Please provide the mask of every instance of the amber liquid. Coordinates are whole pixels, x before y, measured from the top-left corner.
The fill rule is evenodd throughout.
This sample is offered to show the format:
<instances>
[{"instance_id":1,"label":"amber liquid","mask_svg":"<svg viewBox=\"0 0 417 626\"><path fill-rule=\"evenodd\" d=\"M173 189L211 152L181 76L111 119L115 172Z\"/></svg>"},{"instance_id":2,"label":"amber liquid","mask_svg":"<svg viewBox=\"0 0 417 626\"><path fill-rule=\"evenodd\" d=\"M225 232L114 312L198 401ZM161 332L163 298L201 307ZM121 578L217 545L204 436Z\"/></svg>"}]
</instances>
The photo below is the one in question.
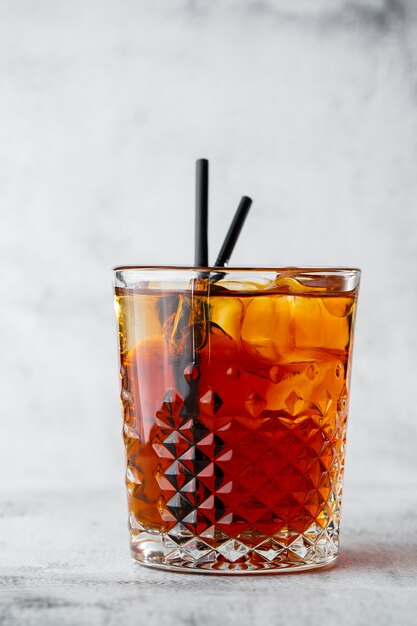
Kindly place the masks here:
<instances>
[{"instance_id":1,"label":"amber liquid","mask_svg":"<svg viewBox=\"0 0 417 626\"><path fill-rule=\"evenodd\" d=\"M127 466L126 478L132 534L137 529L151 529L166 532L178 525L214 544L226 537L238 538L248 545L259 543L259 537L284 537L307 532L312 525L325 527L338 524L343 472L349 383L349 355L355 306L355 293L309 295L295 280L268 293L236 293L224 289L207 293L116 290L121 360L122 399Z\"/></svg>"}]
</instances>

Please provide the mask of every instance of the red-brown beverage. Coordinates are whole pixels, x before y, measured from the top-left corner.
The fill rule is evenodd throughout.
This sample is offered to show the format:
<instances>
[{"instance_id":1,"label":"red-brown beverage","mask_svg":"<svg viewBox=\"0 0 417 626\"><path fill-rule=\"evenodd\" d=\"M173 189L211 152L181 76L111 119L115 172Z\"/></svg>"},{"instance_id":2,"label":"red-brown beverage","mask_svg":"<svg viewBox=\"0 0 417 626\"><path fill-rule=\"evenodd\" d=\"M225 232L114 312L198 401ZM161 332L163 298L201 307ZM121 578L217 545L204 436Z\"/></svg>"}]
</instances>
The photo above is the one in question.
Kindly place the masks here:
<instances>
[{"instance_id":1,"label":"red-brown beverage","mask_svg":"<svg viewBox=\"0 0 417 626\"><path fill-rule=\"evenodd\" d=\"M119 327L124 434L127 456L127 483L133 555L139 560L149 564L216 571L256 571L313 567L331 562L337 554L350 373L349 360L358 286L346 290L337 276L294 277L283 274L269 284L237 284L231 279L196 276L185 289L177 290L147 283L135 288L115 288Z\"/></svg>"}]
</instances>

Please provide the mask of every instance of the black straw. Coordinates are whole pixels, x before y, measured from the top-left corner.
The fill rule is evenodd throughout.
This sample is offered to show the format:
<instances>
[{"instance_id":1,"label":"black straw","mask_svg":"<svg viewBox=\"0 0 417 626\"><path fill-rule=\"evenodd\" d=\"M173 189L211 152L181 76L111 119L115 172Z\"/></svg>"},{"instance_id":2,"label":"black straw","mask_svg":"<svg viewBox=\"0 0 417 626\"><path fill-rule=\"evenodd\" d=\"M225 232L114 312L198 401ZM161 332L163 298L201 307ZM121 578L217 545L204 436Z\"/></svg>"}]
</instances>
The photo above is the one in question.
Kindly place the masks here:
<instances>
[{"instance_id":1,"label":"black straw","mask_svg":"<svg viewBox=\"0 0 417 626\"><path fill-rule=\"evenodd\" d=\"M209 173L208 171L209 163L207 159L199 159L196 163L196 201L195 224L195 267L208 267L208 187Z\"/></svg>"},{"instance_id":2,"label":"black straw","mask_svg":"<svg viewBox=\"0 0 417 626\"><path fill-rule=\"evenodd\" d=\"M246 196L243 196L236 212L216 261L215 266L220 267L227 265L247 216L252 203L252 199Z\"/></svg>"}]
</instances>

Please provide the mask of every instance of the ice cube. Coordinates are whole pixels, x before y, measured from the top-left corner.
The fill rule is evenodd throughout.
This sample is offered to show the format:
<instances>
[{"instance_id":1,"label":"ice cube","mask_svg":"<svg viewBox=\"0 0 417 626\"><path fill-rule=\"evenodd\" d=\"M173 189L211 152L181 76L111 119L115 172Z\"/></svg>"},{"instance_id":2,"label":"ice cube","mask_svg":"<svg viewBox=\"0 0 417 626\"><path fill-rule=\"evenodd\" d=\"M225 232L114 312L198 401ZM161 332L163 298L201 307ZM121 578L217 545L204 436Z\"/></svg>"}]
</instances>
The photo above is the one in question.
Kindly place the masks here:
<instances>
[{"instance_id":1,"label":"ice cube","mask_svg":"<svg viewBox=\"0 0 417 626\"><path fill-rule=\"evenodd\" d=\"M298 280L290 276L282 275L278 274L276 278L273 282L269 288L270 289L274 288L278 291L284 292L295 293L304 292L310 289L304 285Z\"/></svg>"},{"instance_id":2,"label":"ice cube","mask_svg":"<svg viewBox=\"0 0 417 626\"><path fill-rule=\"evenodd\" d=\"M243 314L243 304L237 297L216 297L211 299L210 300L210 321L215 324L216 324L226 333L236 341L239 342L240 338L240 331Z\"/></svg>"},{"instance_id":3,"label":"ice cube","mask_svg":"<svg viewBox=\"0 0 417 626\"><path fill-rule=\"evenodd\" d=\"M323 413L328 413L330 408L334 409L345 383L343 366L339 360L330 354L321 352L314 361L301 363L290 363L282 366L286 375L274 385L270 385L266 394L267 410L292 410L291 406L304 412L319 416ZM302 398L305 403L296 404Z\"/></svg>"},{"instance_id":4,"label":"ice cube","mask_svg":"<svg viewBox=\"0 0 417 626\"><path fill-rule=\"evenodd\" d=\"M173 387L175 383L172 369L168 366L167 344L159 334L138 341L134 347L127 353L124 363L127 378L125 384L131 396L139 436L143 437L148 433L154 422L154 416L160 408L167 389Z\"/></svg>"},{"instance_id":5,"label":"ice cube","mask_svg":"<svg viewBox=\"0 0 417 626\"><path fill-rule=\"evenodd\" d=\"M340 317L345 317L351 313L354 305L354 298L351 296L341 297L343 296L329 296L323 298L322 301L323 305L327 312L333 316Z\"/></svg>"},{"instance_id":6,"label":"ice cube","mask_svg":"<svg viewBox=\"0 0 417 626\"><path fill-rule=\"evenodd\" d=\"M129 295L117 298L117 310L120 332L124 342L124 348L127 350L131 349L138 341L161 333L161 325L155 299L147 295L137 294Z\"/></svg>"},{"instance_id":7,"label":"ice cube","mask_svg":"<svg viewBox=\"0 0 417 626\"><path fill-rule=\"evenodd\" d=\"M281 355L292 347L293 341L293 336L291 332L291 314L292 296L271 296L257 296L249 303L244 317L241 334L243 346L250 355L272 362L278 361Z\"/></svg>"},{"instance_id":8,"label":"ice cube","mask_svg":"<svg viewBox=\"0 0 417 626\"><path fill-rule=\"evenodd\" d=\"M349 342L349 325L346 317L341 317L340 314L348 309L345 298L333 298L332 306L337 315L331 314L325 304L325 299L313 297L294 296L292 312L295 337L295 344L296 348L306 349L306 348L330 350L345 350ZM339 299L342 301L340 304L335 301Z\"/></svg>"},{"instance_id":9,"label":"ice cube","mask_svg":"<svg viewBox=\"0 0 417 626\"><path fill-rule=\"evenodd\" d=\"M318 350L345 350L349 342L349 322L346 313L352 310L348 299L339 297L323 299L315 296L301 295L272 294L268 296L257 296L250 302L245 313L241 333L243 347L251 356L273 363L284 363L310 360L316 358Z\"/></svg>"},{"instance_id":10,"label":"ice cube","mask_svg":"<svg viewBox=\"0 0 417 626\"><path fill-rule=\"evenodd\" d=\"M293 299L291 312L292 316L295 340L295 346L299 348L318 348L322 346L323 340L323 329L322 307L319 299L310 297L295 296Z\"/></svg>"},{"instance_id":11,"label":"ice cube","mask_svg":"<svg viewBox=\"0 0 417 626\"><path fill-rule=\"evenodd\" d=\"M161 336L155 335L138 341L132 349L128 353L125 358L125 364L132 379L138 376L137 372L144 370L151 376L155 376L157 371L162 370L167 357L167 348L164 340Z\"/></svg>"},{"instance_id":12,"label":"ice cube","mask_svg":"<svg viewBox=\"0 0 417 626\"><path fill-rule=\"evenodd\" d=\"M168 317L163 326L163 333L168 342L168 346L170 355L176 357L180 356L185 350L197 349L203 345L205 341L207 326L207 307L205 298L192 297L188 295L184 295L179 297L177 310Z\"/></svg>"},{"instance_id":13,"label":"ice cube","mask_svg":"<svg viewBox=\"0 0 417 626\"><path fill-rule=\"evenodd\" d=\"M325 349L345 350L349 344L350 332L351 325L350 320L350 316L354 310L354 302L353 298L336 297L334 298L322 298L323 329L323 345Z\"/></svg>"}]
</instances>

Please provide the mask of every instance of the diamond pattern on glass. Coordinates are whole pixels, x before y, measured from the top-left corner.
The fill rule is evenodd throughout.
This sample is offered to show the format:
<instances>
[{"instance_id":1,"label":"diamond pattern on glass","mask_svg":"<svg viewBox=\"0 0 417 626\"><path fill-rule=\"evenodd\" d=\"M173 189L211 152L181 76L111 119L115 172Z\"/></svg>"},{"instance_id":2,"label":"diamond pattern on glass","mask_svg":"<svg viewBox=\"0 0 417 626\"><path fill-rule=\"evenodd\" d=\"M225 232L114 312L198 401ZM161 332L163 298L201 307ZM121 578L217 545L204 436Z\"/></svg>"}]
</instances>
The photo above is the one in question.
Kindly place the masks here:
<instances>
[{"instance_id":1,"label":"diamond pattern on glass","mask_svg":"<svg viewBox=\"0 0 417 626\"><path fill-rule=\"evenodd\" d=\"M245 405L252 418L221 415L213 422L214 416L222 407L221 397L209 388L200 398L201 416L192 418L183 414L184 401L175 389L170 389L165 395L163 404L157 414L160 425L158 436L153 438L152 446L161 461L154 475L160 489L159 510L166 529L163 551L165 561L172 566L220 570L237 568L268 570L278 565L290 568L299 567L318 559L330 559L337 555L343 461L343 444L346 420L344 412L332 409L332 398L323 393L316 410L294 391L287 396L283 410L266 411L264 398L256 394L248 395ZM323 414L328 415L333 410L334 426L325 430L320 421ZM131 468L128 475L134 477Z\"/></svg>"}]
</instances>

